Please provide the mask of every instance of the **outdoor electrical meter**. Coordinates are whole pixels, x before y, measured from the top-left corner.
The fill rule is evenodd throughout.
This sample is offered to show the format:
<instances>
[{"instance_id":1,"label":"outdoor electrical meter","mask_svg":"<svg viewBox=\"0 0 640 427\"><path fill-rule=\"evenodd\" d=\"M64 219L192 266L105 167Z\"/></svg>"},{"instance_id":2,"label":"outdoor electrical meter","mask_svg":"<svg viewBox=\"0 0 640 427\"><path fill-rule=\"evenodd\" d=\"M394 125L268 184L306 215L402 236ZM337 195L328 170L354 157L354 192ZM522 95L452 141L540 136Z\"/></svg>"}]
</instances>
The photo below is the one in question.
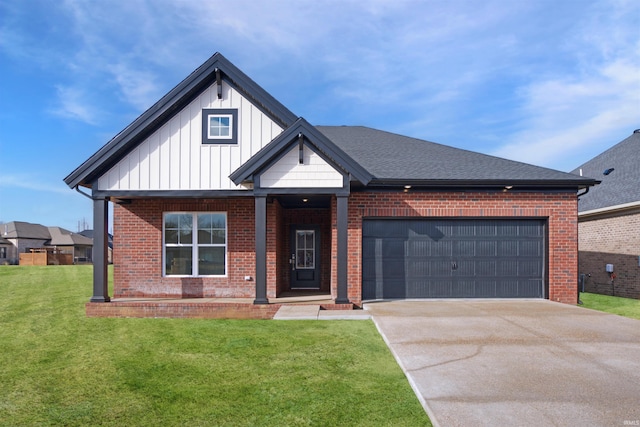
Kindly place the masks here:
<instances>
[{"instance_id":1,"label":"outdoor electrical meter","mask_svg":"<svg viewBox=\"0 0 640 427\"><path fill-rule=\"evenodd\" d=\"M614 269L614 268L613 264L606 264L606 268L605 268L607 273L613 273Z\"/></svg>"}]
</instances>

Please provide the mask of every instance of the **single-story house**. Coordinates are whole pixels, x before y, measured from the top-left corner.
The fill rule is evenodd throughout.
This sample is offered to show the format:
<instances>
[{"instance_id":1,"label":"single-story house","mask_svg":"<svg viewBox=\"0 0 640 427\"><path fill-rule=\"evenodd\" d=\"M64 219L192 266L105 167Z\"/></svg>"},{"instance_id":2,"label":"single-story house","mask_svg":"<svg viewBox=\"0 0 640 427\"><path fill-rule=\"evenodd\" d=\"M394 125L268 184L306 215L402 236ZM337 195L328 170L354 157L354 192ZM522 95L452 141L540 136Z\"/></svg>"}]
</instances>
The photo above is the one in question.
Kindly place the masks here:
<instances>
[{"instance_id":1,"label":"single-story house","mask_svg":"<svg viewBox=\"0 0 640 427\"><path fill-rule=\"evenodd\" d=\"M0 225L0 235L11 243L11 247L7 249L7 258L11 264L18 264L20 253L29 253L32 249L44 247L51 237L48 228L40 224L35 224L27 222L17 221L11 221Z\"/></svg>"},{"instance_id":2,"label":"single-story house","mask_svg":"<svg viewBox=\"0 0 640 427\"><path fill-rule=\"evenodd\" d=\"M596 183L593 179L459 149L362 126L315 126L293 113L218 52L66 177L68 187L89 190L94 210L94 302L108 302L106 257L108 202L114 202L114 297L251 298L255 304L266 304L286 291L311 289L328 293L336 304L360 304L366 300L397 298L542 298L573 304L577 302L577 194Z\"/></svg>"},{"instance_id":3,"label":"single-story house","mask_svg":"<svg viewBox=\"0 0 640 427\"><path fill-rule=\"evenodd\" d=\"M52 226L48 227L40 224L18 221L13 221L0 225L0 236L9 243L5 250L0 249L0 256L5 252L6 264L18 264L21 257L28 264L38 263L43 264L71 264L80 257L85 257L87 253L91 253L93 243L91 239L60 227ZM33 261L36 257L39 261ZM28 254L39 254L37 255L26 255Z\"/></svg>"},{"instance_id":4,"label":"single-story house","mask_svg":"<svg viewBox=\"0 0 640 427\"><path fill-rule=\"evenodd\" d=\"M585 291L595 293L640 299L640 169L637 164L640 157L640 128L625 139L577 168L573 173L600 178L601 183L580 198L578 205L579 237L579 272L583 274Z\"/></svg>"},{"instance_id":5,"label":"single-story house","mask_svg":"<svg viewBox=\"0 0 640 427\"><path fill-rule=\"evenodd\" d=\"M80 233L75 233L60 227L54 226L48 227L51 238L47 244L49 246L58 250L63 254L69 255L73 263L84 262L91 262L91 258L93 242L91 238L85 236Z\"/></svg>"},{"instance_id":6,"label":"single-story house","mask_svg":"<svg viewBox=\"0 0 640 427\"><path fill-rule=\"evenodd\" d=\"M13 247L12 243L6 239L0 236L0 265L5 265L15 263L15 260L9 257L10 254Z\"/></svg>"}]
</instances>

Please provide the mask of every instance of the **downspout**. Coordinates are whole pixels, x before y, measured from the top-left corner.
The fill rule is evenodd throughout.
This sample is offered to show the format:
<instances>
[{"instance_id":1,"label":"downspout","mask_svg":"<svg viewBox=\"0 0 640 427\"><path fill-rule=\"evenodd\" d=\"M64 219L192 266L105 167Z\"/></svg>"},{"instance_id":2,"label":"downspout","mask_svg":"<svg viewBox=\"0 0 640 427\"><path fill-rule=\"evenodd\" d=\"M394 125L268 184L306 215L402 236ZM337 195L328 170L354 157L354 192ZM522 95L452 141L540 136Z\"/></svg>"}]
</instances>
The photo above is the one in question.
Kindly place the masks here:
<instances>
[{"instance_id":1,"label":"downspout","mask_svg":"<svg viewBox=\"0 0 640 427\"><path fill-rule=\"evenodd\" d=\"M578 199L582 196L586 195L589 192L590 188L588 185L585 189L585 191L583 193L577 194Z\"/></svg>"},{"instance_id":2,"label":"downspout","mask_svg":"<svg viewBox=\"0 0 640 427\"><path fill-rule=\"evenodd\" d=\"M84 196L90 199L91 200L93 200L93 198L88 194L80 190L79 185L74 186L75 190Z\"/></svg>"},{"instance_id":3,"label":"downspout","mask_svg":"<svg viewBox=\"0 0 640 427\"><path fill-rule=\"evenodd\" d=\"M581 300L580 299L580 279L578 279L578 290L577 294L578 294L577 302L578 306L583 304ZM589 192L591 186L587 186L584 192L577 195L578 201L579 202L580 197L583 196ZM579 267L580 253L578 249L577 259L578 265L578 269ZM580 277L580 272L578 271L579 276L577 277Z\"/></svg>"}]
</instances>

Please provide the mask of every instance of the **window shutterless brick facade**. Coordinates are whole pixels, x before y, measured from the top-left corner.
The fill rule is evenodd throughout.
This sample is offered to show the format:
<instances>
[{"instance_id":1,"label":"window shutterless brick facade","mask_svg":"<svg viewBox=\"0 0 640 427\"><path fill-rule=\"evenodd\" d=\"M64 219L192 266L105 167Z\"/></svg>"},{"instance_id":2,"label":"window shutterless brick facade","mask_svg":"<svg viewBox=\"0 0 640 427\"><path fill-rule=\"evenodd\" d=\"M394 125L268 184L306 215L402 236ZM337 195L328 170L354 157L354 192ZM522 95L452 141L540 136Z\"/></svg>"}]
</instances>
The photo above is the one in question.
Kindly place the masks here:
<instances>
[{"instance_id":1,"label":"window shutterless brick facade","mask_svg":"<svg viewBox=\"0 0 640 427\"><path fill-rule=\"evenodd\" d=\"M174 199L162 200L144 199L132 200L130 204L116 206L114 210L114 297L238 297L251 298L255 296L255 281L245 279L246 275L255 279L255 225L253 196L227 199ZM547 262L548 299L574 305L577 300L578 254L577 198L574 192L417 192L368 191L352 193L349 199L348 246L348 299L357 305L361 304L362 252L362 222L364 218L409 217L442 218L528 218L545 219L547 226ZM228 224L228 270L226 277L162 277L162 214L175 211L202 212L227 212ZM276 199L267 205L267 297L272 298L289 287L290 224L318 224L321 228L322 243L321 256L323 267L321 274L321 289L330 289L333 297L337 296L337 249L336 202L334 197L330 209L311 210L307 209L289 210L280 206Z\"/></svg>"}]
</instances>

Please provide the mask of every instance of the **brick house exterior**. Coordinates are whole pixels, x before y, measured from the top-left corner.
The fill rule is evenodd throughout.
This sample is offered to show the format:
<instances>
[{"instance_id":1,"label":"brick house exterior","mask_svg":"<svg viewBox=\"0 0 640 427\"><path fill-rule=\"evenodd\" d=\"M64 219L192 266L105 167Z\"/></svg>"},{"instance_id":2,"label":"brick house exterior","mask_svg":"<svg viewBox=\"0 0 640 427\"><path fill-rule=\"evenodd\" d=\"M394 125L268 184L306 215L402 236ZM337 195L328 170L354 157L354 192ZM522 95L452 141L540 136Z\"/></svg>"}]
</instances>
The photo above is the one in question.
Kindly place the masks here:
<instances>
[{"instance_id":1,"label":"brick house exterior","mask_svg":"<svg viewBox=\"0 0 640 427\"><path fill-rule=\"evenodd\" d=\"M314 126L289 111L221 55L216 54L66 178L68 186L91 189L96 227L94 260L104 258L108 202L114 202L114 298L251 298L256 305L268 304L290 290L328 293L336 304L361 305L364 300L390 298L473 297L533 297L573 304L577 302L577 192L593 186L595 180L363 127L337 126ZM108 302L106 263L94 263L94 303Z\"/></svg>"},{"instance_id":2,"label":"brick house exterior","mask_svg":"<svg viewBox=\"0 0 640 427\"><path fill-rule=\"evenodd\" d=\"M640 172L637 166L637 161L640 157L640 130L636 130L632 135L579 167L573 172L587 176L600 176L601 183L579 199L579 272L584 275L585 291L601 294L640 299ZM613 272L606 272L607 263L613 265Z\"/></svg>"}]
</instances>

